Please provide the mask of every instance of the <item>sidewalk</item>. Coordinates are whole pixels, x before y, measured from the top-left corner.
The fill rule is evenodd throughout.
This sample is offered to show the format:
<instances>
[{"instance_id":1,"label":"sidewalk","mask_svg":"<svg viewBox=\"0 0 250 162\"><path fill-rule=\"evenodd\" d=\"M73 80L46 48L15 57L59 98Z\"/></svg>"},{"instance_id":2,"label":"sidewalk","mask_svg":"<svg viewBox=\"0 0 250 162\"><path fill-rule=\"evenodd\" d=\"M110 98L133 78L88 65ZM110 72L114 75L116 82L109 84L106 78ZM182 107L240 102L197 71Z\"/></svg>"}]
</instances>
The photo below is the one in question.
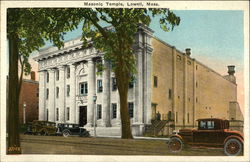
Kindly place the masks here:
<instances>
[{"instance_id":1,"label":"sidewalk","mask_svg":"<svg viewBox=\"0 0 250 162\"><path fill-rule=\"evenodd\" d=\"M138 139L151 140L158 140L169 141L170 138L165 138L153 137L149 137L137 136L133 136L134 139ZM121 138L121 136L96 136L96 138L100 137L101 138Z\"/></svg>"}]
</instances>

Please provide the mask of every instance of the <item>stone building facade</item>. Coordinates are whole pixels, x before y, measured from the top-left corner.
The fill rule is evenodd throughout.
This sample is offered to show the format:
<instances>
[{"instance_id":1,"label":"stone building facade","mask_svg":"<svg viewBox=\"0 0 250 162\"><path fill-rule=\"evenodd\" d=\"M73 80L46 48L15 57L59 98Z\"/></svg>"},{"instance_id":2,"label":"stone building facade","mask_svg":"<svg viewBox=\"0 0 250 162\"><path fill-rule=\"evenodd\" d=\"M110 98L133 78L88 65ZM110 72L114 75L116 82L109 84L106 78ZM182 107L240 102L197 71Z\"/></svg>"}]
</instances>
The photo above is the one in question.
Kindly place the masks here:
<instances>
[{"instance_id":1,"label":"stone building facade","mask_svg":"<svg viewBox=\"0 0 250 162\"><path fill-rule=\"evenodd\" d=\"M177 50L173 47L153 37L153 31L146 26L140 26L136 38L136 42L134 46L136 60L137 72L135 81L130 83L128 95L128 104L129 114L131 118L132 133L135 135L142 135L146 125L151 125L151 120L155 118L155 114L159 111L162 115L162 119L168 119L169 113L176 125L188 125L193 126L196 119L203 117L212 117L228 118L229 102L237 102L236 93L236 83L220 75L191 57L188 49L185 54ZM82 44L79 38L73 40L66 42L64 48L59 50L55 47L50 47L40 51L39 56L35 58L39 65L39 120L47 120L59 123L77 123L91 131L96 120L96 129L98 135L120 135L120 109L119 97L114 74L110 69L110 64L103 59L103 53L94 49L90 43L88 48L82 48ZM101 75L96 75L97 71L97 64L101 62L106 67ZM97 99L96 104L94 104L93 97L96 93ZM220 87L225 92L216 93Z\"/></svg>"}]
</instances>

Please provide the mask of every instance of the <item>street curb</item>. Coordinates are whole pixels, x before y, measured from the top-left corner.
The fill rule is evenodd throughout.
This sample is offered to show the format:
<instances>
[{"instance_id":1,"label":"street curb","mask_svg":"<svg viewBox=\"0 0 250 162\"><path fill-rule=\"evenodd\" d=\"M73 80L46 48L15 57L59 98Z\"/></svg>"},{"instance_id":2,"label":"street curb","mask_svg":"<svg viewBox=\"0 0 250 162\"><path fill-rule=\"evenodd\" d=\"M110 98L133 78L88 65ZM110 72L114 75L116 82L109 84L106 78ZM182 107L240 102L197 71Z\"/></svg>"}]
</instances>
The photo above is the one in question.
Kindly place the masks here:
<instances>
[{"instance_id":1,"label":"street curb","mask_svg":"<svg viewBox=\"0 0 250 162\"><path fill-rule=\"evenodd\" d=\"M158 140L169 141L170 138L164 138L150 137L135 136L132 138L137 139L152 140ZM96 138L121 138L121 136L96 136Z\"/></svg>"}]
</instances>

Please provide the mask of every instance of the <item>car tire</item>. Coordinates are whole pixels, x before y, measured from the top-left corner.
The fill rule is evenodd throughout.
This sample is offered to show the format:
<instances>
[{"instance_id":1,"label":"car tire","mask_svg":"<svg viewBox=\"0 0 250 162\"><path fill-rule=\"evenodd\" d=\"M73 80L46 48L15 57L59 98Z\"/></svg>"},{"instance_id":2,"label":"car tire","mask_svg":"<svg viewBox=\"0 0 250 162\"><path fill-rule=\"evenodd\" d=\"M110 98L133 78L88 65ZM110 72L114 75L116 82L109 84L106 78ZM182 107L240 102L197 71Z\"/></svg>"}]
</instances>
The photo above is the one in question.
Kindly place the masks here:
<instances>
[{"instance_id":1,"label":"car tire","mask_svg":"<svg viewBox=\"0 0 250 162\"><path fill-rule=\"evenodd\" d=\"M177 137L173 137L169 139L171 140L168 142L168 146L169 150L173 153L177 153L181 151L183 147L183 143L181 139Z\"/></svg>"},{"instance_id":2,"label":"car tire","mask_svg":"<svg viewBox=\"0 0 250 162\"><path fill-rule=\"evenodd\" d=\"M89 137L90 135L88 131L86 131L82 133L81 132L80 137Z\"/></svg>"},{"instance_id":3,"label":"car tire","mask_svg":"<svg viewBox=\"0 0 250 162\"><path fill-rule=\"evenodd\" d=\"M67 130L65 131L63 131L62 134L64 137L68 137L70 134L71 133Z\"/></svg>"},{"instance_id":4,"label":"car tire","mask_svg":"<svg viewBox=\"0 0 250 162\"><path fill-rule=\"evenodd\" d=\"M241 153L243 149L243 145L242 144L239 140L235 138L232 138L230 139L225 143L224 148L224 153L228 156L237 156Z\"/></svg>"}]
</instances>

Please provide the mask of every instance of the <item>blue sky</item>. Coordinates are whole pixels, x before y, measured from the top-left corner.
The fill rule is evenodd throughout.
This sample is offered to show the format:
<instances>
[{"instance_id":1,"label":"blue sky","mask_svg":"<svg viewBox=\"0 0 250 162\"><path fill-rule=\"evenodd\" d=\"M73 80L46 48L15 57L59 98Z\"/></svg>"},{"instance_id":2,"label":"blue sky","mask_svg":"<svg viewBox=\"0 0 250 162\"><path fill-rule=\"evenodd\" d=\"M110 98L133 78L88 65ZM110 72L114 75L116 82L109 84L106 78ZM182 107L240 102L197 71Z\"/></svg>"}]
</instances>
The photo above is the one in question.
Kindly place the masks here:
<instances>
[{"instance_id":1,"label":"blue sky","mask_svg":"<svg viewBox=\"0 0 250 162\"><path fill-rule=\"evenodd\" d=\"M243 42L243 11L236 11L238 10L231 11L219 10L221 11L197 10L181 10L173 12L177 15L181 17L181 21L180 25L175 27L173 31L165 32L160 29L158 21L159 17L154 18L149 27L155 31L154 36L155 36L182 51L183 51L188 47L192 49L193 57L213 57L219 60L231 60L231 62L235 61L241 64L243 63L243 55L244 51ZM81 28L80 28L72 32L68 32L65 36L65 40L73 39L81 34ZM52 44L48 43L47 42L46 47Z\"/></svg>"},{"instance_id":2,"label":"blue sky","mask_svg":"<svg viewBox=\"0 0 250 162\"><path fill-rule=\"evenodd\" d=\"M175 46L178 50L183 51L187 48L191 48L191 57L192 57L218 72L223 75L227 75L227 65L236 65L236 73L238 88L238 99L242 109L243 103L243 76L244 50L243 15L243 11L237 10L177 10L173 12L181 18L180 25L175 27L173 31L165 32L160 28L158 23L159 17L154 18L150 24L150 28L154 30L154 36L166 42L171 45ZM69 40L81 35L81 28L80 28L72 32L67 33L65 36L65 40ZM47 47L52 44L47 43L45 47Z\"/></svg>"}]
</instances>

